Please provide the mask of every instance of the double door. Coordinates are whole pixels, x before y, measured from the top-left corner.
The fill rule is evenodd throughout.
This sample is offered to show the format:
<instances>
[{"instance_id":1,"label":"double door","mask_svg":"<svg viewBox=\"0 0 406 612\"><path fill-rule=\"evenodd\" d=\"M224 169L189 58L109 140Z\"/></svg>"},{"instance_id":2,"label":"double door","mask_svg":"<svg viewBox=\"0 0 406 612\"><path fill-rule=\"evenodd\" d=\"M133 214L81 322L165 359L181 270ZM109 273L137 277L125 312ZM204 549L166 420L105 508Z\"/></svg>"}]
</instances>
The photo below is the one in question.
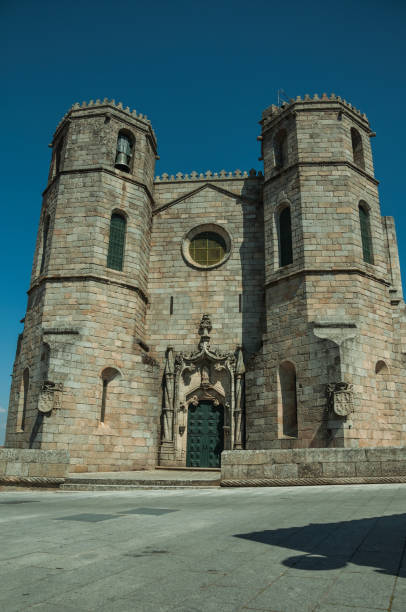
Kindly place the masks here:
<instances>
[{"instance_id":1,"label":"double door","mask_svg":"<svg viewBox=\"0 0 406 612\"><path fill-rule=\"evenodd\" d=\"M222 406L214 406L212 401L202 401L196 406L190 405L188 412L187 445L187 458L186 465L189 467L207 467L216 468L220 466L221 453L223 449L223 437L224 411Z\"/></svg>"}]
</instances>

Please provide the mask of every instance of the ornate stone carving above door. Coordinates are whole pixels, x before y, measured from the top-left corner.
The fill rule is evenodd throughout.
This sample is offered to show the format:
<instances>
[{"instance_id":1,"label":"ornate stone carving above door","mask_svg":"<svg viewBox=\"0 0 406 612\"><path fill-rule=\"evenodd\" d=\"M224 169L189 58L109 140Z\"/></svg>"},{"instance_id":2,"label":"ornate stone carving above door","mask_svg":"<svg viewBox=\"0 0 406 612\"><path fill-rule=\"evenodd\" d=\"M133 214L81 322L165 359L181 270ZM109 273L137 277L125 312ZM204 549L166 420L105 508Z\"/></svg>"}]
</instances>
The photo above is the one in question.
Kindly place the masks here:
<instances>
[{"instance_id":1,"label":"ornate stone carving above door","mask_svg":"<svg viewBox=\"0 0 406 612\"><path fill-rule=\"evenodd\" d=\"M199 326L198 350L188 354L181 352L174 355L170 346L167 351L167 358L164 376L164 397L162 421L162 440L160 458L160 463L185 464L187 440L187 421L189 405L197 405L202 401L212 401L215 406L224 406L224 449L243 448L245 412L244 385L245 370L242 347L237 347L236 352L221 353L210 348L210 335L212 328L210 316L204 313Z\"/></svg>"}]
</instances>

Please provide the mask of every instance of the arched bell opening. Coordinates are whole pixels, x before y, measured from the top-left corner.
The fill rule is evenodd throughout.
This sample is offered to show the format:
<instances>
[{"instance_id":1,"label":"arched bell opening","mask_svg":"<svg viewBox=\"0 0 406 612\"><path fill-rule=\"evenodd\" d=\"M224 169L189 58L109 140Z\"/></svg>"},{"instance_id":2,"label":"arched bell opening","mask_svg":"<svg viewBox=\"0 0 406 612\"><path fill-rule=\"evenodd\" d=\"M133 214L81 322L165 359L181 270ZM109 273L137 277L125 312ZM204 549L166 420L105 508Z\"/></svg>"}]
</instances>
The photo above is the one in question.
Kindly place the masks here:
<instances>
[{"instance_id":1,"label":"arched bell opening","mask_svg":"<svg viewBox=\"0 0 406 612\"><path fill-rule=\"evenodd\" d=\"M187 440L186 463L186 467L196 467L219 468L221 464L221 454L224 449L224 406L220 404L215 400L203 400L189 403L187 418Z\"/></svg>"}]
</instances>

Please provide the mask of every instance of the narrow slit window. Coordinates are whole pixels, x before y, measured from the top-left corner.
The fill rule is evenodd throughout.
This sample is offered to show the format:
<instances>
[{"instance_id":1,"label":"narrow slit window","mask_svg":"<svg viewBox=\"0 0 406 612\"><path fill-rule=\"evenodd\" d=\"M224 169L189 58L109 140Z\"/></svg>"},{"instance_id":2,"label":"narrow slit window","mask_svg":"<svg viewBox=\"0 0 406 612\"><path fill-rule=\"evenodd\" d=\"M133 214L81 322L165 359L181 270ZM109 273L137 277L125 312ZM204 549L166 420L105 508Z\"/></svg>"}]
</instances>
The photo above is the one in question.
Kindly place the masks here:
<instances>
[{"instance_id":1,"label":"narrow slit window","mask_svg":"<svg viewBox=\"0 0 406 612\"><path fill-rule=\"evenodd\" d=\"M373 264L373 253L369 211L367 209L364 205L360 204L359 207L359 215L360 227L362 246L363 256L363 260L367 263Z\"/></svg>"},{"instance_id":2,"label":"narrow slit window","mask_svg":"<svg viewBox=\"0 0 406 612\"><path fill-rule=\"evenodd\" d=\"M107 267L115 270L122 271L123 267L126 226L126 219L120 214L114 212L111 218L109 244L107 260Z\"/></svg>"},{"instance_id":3,"label":"narrow slit window","mask_svg":"<svg viewBox=\"0 0 406 612\"><path fill-rule=\"evenodd\" d=\"M292 236L291 219L291 215L290 208L286 207L280 212L279 217L279 246L280 266L282 267L291 264L293 261Z\"/></svg>"},{"instance_id":4,"label":"narrow slit window","mask_svg":"<svg viewBox=\"0 0 406 612\"><path fill-rule=\"evenodd\" d=\"M49 230L50 222L50 216L48 215L47 214L43 227L42 251L40 270L40 274L44 271L47 248Z\"/></svg>"},{"instance_id":5,"label":"narrow slit window","mask_svg":"<svg viewBox=\"0 0 406 612\"><path fill-rule=\"evenodd\" d=\"M104 379L103 378L102 399L101 405L100 422L104 424L105 418L106 402L107 398L107 394L108 380Z\"/></svg>"},{"instance_id":6,"label":"narrow slit window","mask_svg":"<svg viewBox=\"0 0 406 612\"><path fill-rule=\"evenodd\" d=\"M173 313L174 299L172 295L170 298L170 315L174 314Z\"/></svg>"}]
</instances>

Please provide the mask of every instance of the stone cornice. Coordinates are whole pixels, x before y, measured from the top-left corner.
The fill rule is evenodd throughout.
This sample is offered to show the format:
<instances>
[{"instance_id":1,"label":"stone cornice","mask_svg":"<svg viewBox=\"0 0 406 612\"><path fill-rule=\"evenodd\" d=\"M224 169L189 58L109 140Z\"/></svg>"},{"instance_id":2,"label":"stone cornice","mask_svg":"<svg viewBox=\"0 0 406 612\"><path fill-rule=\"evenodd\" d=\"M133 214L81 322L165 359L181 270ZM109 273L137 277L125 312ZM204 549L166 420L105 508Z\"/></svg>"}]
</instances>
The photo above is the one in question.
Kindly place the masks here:
<instances>
[{"instance_id":1,"label":"stone cornice","mask_svg":"<svg viewBox=\"0 0 406 612\"><path fill-rule=\"evenodd\" d=\"M135 292L139 295L145 304L149 304L149 299L145 292L137 286L127 282L93 274L78 274L72 275L66 274L68 275L52 275L42 276L35 280L27 292L29 296L34 290L47 283L52 282L56 283L65 282L77 282L90 281L97 282L108 285L113 285L125 288Z\"/></svg>"},{"instance_id":2,"label":"stone cornice","mask_svg":"<svg viewBox=\"0 0 406 612\"><path fill-rule=\"evenodd\" d=\"M390 287L391 283L383 278L365 270L355 267L349 268L305 268L286 274L282 274L276 278L265 283L265 287L266 289L275 285L283 280L289 280L301 276L310 276L314 275L318 276L327 275L358 275L372 280L388 287Z\"/></svg>"},{"instance_id":3,"label":"stone cornice","mask_svg":"<svg viewBox=\"0 0 406 612\"><path fill-rule=\"evenodd\" d=\"M152 206L154 204L154 200L153 196L151 192L145 183L138 181L125 173L103 166L98 166L91 168L83 168L67 170L60 171L49 183L43 192L41 196L45 196L49 190L62 175L77 174L83 174L95 172L95 173L102 172L108 174L117 178L138 186L144 189L147 194Z\"/></svg>"},{"instance_id":4,"label":"stone cornice","mask_svg":"<svg viewBox=\"0 0 406 612\"><path fill-rule=\"evenodd\" d=\"M273 181L279 178L283 175L290 171L301 167L334 166L345 166L355 171L361 175L372 183L377 186L379 185L379 181L373 177L365 171L354 164L346 160L333 160L329 161L302 161L296 162L284 168L276 174L264 180L264 186Z\"/></svg>"},{"instance_id":5,"label":"stone cornice","mask_svg":"<svg viewBox=\"0 0 406 612\"><path fill-rule=\"evenodd\" d=\"M210 188L225 196L251 204L255 204L259 201L256 199L252 199L227 190L220 187L209 182L208 182L193 190L188 192L177 198L158 207L153 211L153 216L179 203L184 200L189 198L193 196L207 188Z\"/></svg>"}]
</instances>

